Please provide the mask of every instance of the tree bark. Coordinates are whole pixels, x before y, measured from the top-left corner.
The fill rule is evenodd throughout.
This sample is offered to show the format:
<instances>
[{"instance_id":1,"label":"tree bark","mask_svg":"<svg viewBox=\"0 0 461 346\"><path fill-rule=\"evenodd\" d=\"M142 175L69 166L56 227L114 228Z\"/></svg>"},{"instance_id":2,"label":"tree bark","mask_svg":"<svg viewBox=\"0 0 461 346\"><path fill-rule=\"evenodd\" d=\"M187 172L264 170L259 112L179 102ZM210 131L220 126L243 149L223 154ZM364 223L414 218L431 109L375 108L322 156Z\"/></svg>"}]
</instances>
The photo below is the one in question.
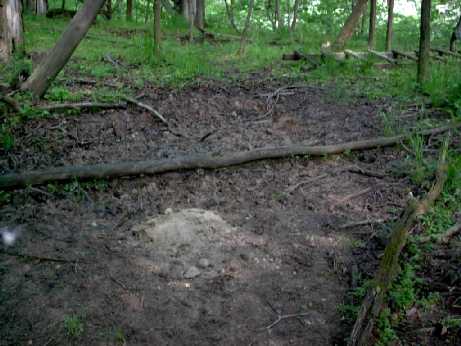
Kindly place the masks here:
<instances>
[{"instance_id":1,"label":"tree bark","mask_svg":"<svg viewBox=\"0 0 461 346\"><path fill-rule=\"evenodd\" d=\"M61 36L56 44L46 57L34 71L30 77L21 87L22 90L30 90L35 97L39 98L43 96L51 83L57 75L62 69L70 58L77 47L86 34L106 0L86 0L84 4L73 18L65 31Z\"/></svg>"},{"instance_id":2,"label":"tree bark","mask_svg":"<svg viewBox=\"0 0 461 346\"><path fill-rule=\"evenodd\" d=\"M161 0L154 0L154 54L157 56L161 55L160 54L161 42L161 7L162 5Z\"/></svg>"},{"instance_id":3,"label":"tree bark","mask_svg":"<svg viewBox=\"0 0 461 346\"><path fill-rule=\"evenodd\" d=\"M420 39L419 54L417 76L417 82L421 84L427 79L428 70L430 57L430 46L431 14L431 0L422 0L421 7Z\"/></svg>"},{"instance_id":4,"label":"tree bark","mask_svg":"<svg viewBox=\"0 0 461 346\"><path fill-rule=\"evenodd\" d=\"M457 24L454 29L450 40L450 51L454 52L456 50L455 45L456 40L461 40L461 17L460 17Z\"/></svg>"},{"instance_id":5,"label":"tree bark","mask_svg":"<svg viewBox=\"0 0 461 346\"><path fill-rule=\"evenodd\" d=\"M372 49L374 48L375 40L376 26L377 6L377 0L370 0L370 14L369 31L368 44L368 48Z\"/></svg>"},{"instance_id":6,"label":"tree bark","mask_svg":"<svg viewBox=\"0 0 461 346\"><path fill-rule=\"evenodd\" d=\"M168 172L198 169L214 169L239 165L260 160L275 159L300 155L320 156L338 154L350 151L362 150L380 147L392 146L406 139L410 135L402 135L393 137L384 137L334 145L318 146L294 145L285 147L265 148L226 154L225 155L207 154L192 156L187 156L163 160L135 161L51 168L46 170L4 175L0 177L0 188L10 188L41 184L52 181L64 181L72 179L108 178L146 174L159 174ZM449 126L422 131L419 135L433 135L461 127L460 123ZM255 0L249 0L251 4Z\"/></svg>"},{"instance_id":7,"label":"tree bark","mask_svg":"<svg viewBox=\"0 0 461 346\"><path fill-rule=\"evenodd\" d=\"M358 0L351 14L346 21L341 31L333 44L333 48L336 50L342 50L347 42L352 36L357 25L361 17L365 10L368 0Z\"/></svg>"},{"instance_id":8,"label":"tree bark","mask_svg":"<svg viewBox=\"0 0 461 346\"><path fill-rule=\"evenodd\" d=\"M387 22L386 39L385 50L389 52L392 48L393 28L394 8L394 0L387 0L388 6L388 15Z\"/></svg>"},{"instance_id":9,"label":"tree bark","mask_svg":"<svg viewBox=\"0 0 461 346\"><path fill-rule=\"evenodd\" d=\"M5 63L8 62L12 54L18 51L22 50L23 40L23 32L22 11L21 0L0 0L0 61Z\"/></svg>"},{"instance_id":10,"label":"tree bark","mask_svg":"<svg viewBox=\"0 0 461 346\"><path fill-rule=\"evenodd\" d=\"M127 0L126 17L127 20L130 21L133 19L133 0Z\"/></svg>"}]
</instances>

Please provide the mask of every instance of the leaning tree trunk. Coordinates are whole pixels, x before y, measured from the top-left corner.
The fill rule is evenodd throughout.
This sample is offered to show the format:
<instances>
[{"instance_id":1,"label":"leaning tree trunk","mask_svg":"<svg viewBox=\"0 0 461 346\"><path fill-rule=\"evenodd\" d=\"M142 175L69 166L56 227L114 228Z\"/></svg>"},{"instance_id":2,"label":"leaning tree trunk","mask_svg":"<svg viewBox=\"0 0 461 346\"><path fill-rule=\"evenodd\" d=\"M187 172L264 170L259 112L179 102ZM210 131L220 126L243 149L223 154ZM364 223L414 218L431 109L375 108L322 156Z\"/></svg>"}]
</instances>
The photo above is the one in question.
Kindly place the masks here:
<instances>
[{"instance_id":1,"label":"leaning tree trunk","mask_svg":"<svg viewBox=\"0 0 461 346\"><path fill-rule=\"evenodd\" d=\"M368 0L358 0L351 14L346 21L340 33L333 44L333 48L337 50L342 50L347 42L352 36L357 25L366 7Z\"/></svg>"},{"instance_id":2,"label":"leaning tree trunk","mask_svg":"<svg viewBox=\"0 0 461 346\"><path fill-rule=\"evenodd\" d=\"M229 5L227 1L228 0L224 0L226 11L229 21L233 29L239 34L241 34L241 33L237 25L236 25L234 13L234 4L232 0Z\"/></svg>"},{"instance_id":3,"label":"leaning tree trunk","mask_svg":"<svg viewBox=\"0 0 461 346\"><path fill-rule=\"evenodd\" d=\"M456 40L461 40L461 17L460 17L456 26L453 31L450 41L450 51L454 52L456 50L455 48L455 44Z\"/></svg>"},{"instance_id":4,"label":"leaning tree trunk","mask_svg":"<svg viewBox=\"0 0 461 346\"><path fill-rule=\"evenodd\" d=\"M51 83L57 75L62 69L70 58L77 47L86 34L106 0L86 0L84 4L77 13L72 20L53 48L42 61L39 66L35 69L30 77L21 87L22 90L30 90L36 98L42 97L45 93Z\"/></svg>"},{"instance_id":5,"label":"leaning tree trunk","mask_svg":"<svg viewBox=\"0 0 461 346\"><path fill-rule=\"evenodd\" d=\"M386 39L385 50L389 52L392 48L393 28L394 8L394 0L388 0L388 15L387 22Z\"/></svg>"},{"instance_id":6,"label":"leaning tree trunk","mask_svg":"<svg viewBox=\"0 0 461 346\"><path fill-rule=\"evenodd\" d=\"M431 9L431 0L422 0L421 9L420 39L419 56L418 68L417 73L417 80L420 84L424 82L427 78L430 55L430 43Z\"/></svg>"},{"instance_id":7,"label":"leaning tree trunk","mask_svg":"<svg viewBox=\"0 0 461 346\"><path fill-rule=\"evenodd\" d=\"M375 40L376 26L377 6L377 0L370 0L370 16L369 27L368 48L371 48L370 49L374 48Z\"/></svg>"},{"instance_id":8,"label":"leaning tree trunk","mask_svg":"<svg viewBox=\"0 0 461 346\"><path fill-rule=\"evenodd\" d=\"M12 54L22 49L23 37L22 9L20 0L0 0L0 61L5 63L8 62Z\"/></svg>"}]
</instances>

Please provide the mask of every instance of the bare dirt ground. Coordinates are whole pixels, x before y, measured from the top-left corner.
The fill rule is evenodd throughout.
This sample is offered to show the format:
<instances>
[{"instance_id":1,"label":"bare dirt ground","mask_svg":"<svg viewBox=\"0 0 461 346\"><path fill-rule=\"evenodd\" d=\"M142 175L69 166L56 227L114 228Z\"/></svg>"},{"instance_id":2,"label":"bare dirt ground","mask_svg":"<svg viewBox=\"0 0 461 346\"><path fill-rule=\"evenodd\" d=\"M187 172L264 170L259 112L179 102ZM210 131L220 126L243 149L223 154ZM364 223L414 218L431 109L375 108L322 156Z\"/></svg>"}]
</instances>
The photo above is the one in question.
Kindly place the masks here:
<instances>
[{"instance_id":1,"label":"bare dirt ground","mask_svg":"<svg viewBox=\"0 0 461 346\"><path fill-rule=\"evenodd\" d=\"M384 219L396 216L404 205L409 181L391 174L375 177L357 173L356 167L382 173L390 172L403 155L397 149L388 148L319 159L296 157L210 171L177 172L154 176L117 179L87 187L74 183L65 185L18 190L12 193L12 202L0 209L0 226L21 230L16 244L0 252L0 322L1 345L111 345L115 344L142 345L314 345L343 344L347 332L338 309L351 282L351 268L362 260L371 274L380 252L357 255L357 244L375 238L377 231L372 227L341 228L345 223L370 219ZM252 81L235 86L211 82L179 91L145 88L140 99L160 111L185 136L177 137L148 113L133 108L29 121L16 135L19 145L0 160L2 173L61 165L172 157L203 152L227 152L294 143L330 144L382 135L382 125L378 114L379 106L359 99L339 101L328 87L308 87L278 90L281 84ZM77 337L68 337L63 321L69 316L78 316L84 327ZM298 314L275 323L280 315Z\"/></svg>"}]
</instances>

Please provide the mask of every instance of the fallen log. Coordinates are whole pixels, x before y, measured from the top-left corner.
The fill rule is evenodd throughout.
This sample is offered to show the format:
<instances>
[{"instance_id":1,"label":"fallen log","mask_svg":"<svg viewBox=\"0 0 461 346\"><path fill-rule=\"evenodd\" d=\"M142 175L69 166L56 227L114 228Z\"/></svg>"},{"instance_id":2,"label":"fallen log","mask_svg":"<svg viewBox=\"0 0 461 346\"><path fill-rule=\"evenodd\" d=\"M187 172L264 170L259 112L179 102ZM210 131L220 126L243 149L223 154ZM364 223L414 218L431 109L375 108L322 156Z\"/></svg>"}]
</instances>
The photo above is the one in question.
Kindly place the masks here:
<instances>
[{"instance_id":1,"label":"fallen log","mask_svg":"<svg viewBox=\"0 0 461 346\"><path fill-rule=\"evenodd\" d=\"M63 103L59 104L43 105L34 107L39 110L52 112L55 111L71 110L92 109L124 109L127 105L124 103L111 103L89 102L82 102L78 103Z\"/></svg>"},{"instance_id":2,"label":"fallen log","mask_svg":"<svg viewBox=\"0 0 461 346\"><path fill-rule=\"evenodd\" d=\"M266 159L276 159L300 155L322 156L342 153L348 151L363 150L382 147L392 146L410 137L410 135L401 135L392 137L382 137L334 145L318 146L294 145L285 147L265 148L227 154L226 155L208 154L181 157L163 160L133 161L60 167L43 170L12 174L0 175L0 188L10 188L41 184L51 181L64 181L74 179L111 178L115 177L148 174L157 174L175 171L198 169L215 169L243 164ZM425 136L438 134L461 127L461 123L454 123L448 126L421 131L419 135Z\"/></svg>"},{"instance_id":3,"label":"fallen log","mask_svg":"<svg viewBox=\"0 0 461 346\"><path fill-rule=\"evenodd\" d=\"M21 108L19 104L13 97L6 95L0 95L0 102L2 102L9 106L10 107L16 112L19 113L21 112Z\"/></svg>"},{"instance_id":4,"label":"fallen log","mask_svg":"<svg viewBox=\"0 0 461 346\"><path fill-rule=\"evenodd\" d=\"M397 61L389 56L389 55L393 53L384 52L380 52L370 49L368 49L368 52L372 55L379 58L384 60L390 63L391 64L397 64Z\"/></svg>"},{"instance_id":5,"label":"fallen log","mask_svg":"<svg viewBox=\"0 0 461 346\"><path fill-rule=\"evenodd\" d=\"M399 269L399 256L405 245L410 231L420 216L427 212L441 193L447 177L447 172L446 155L448 143L446 143L441 154L434 184L423 200L418 200L411 197L405 210L400 218L394 225L391 234L389 244L387 245L377 273L370 288L369 288L361 306L348 344L350 346L365 346L371 344L372 336L376 321L378 319L383 307L387 293L398 273Z\"/></svg>"},{"instance_id":6,"label":"fallen log","mask_svg":"<svg viewBox=\"0 0 461 346\"><path fill-rule=\"evenodd\" d=\"M461 54L444 49L436 48L431 48L431 50L439 54L440 55L446 55L458 58L461 58Z\"/></svg>"},{"instance_id":7,"label":"fallen log","mask_svg":"<svg viewBox=\"0 0 461 346\"><path fill-rule=\"evenodd\" d=\"M409 53L404 52L397 50L392 50L392 52L395 58L398 58L400 56L413 61L417 62L418 60L419 59L415 56Z\"/></svg>"}]
</instances>

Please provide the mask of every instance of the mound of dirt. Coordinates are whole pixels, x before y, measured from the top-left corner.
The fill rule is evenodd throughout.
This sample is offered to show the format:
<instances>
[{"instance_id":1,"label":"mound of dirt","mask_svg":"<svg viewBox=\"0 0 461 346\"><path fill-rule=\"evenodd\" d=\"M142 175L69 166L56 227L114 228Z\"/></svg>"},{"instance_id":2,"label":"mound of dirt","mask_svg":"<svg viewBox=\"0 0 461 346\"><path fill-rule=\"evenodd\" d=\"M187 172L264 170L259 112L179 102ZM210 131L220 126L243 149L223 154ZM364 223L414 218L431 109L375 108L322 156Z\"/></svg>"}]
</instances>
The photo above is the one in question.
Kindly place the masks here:
<instances>
[{"instance_id":1,"label":"mound of dirt","mask_svg":"<svg viewBox=\"0 0 461 346\"><path fill-rule=\"evenodd\" d=\"M155 264L150 266L158 269L160 273L176 279L184 278L189 279L202 275L209 278L213 278L225 271L226 264L232 262L232 266L242 268L242 259L235 258L235 249L242 248L240 253L245 252L245 248L261 246L266 242L262 237L252 234L247 235L229 224L219 215L209 210L190 208L174 212L168 208L165 214L154 218L133 227L132 231L141 242L152 251L152 259ZM257 253L253 248L252 253L254 257Z\"/></svg>"}]
</instances>

